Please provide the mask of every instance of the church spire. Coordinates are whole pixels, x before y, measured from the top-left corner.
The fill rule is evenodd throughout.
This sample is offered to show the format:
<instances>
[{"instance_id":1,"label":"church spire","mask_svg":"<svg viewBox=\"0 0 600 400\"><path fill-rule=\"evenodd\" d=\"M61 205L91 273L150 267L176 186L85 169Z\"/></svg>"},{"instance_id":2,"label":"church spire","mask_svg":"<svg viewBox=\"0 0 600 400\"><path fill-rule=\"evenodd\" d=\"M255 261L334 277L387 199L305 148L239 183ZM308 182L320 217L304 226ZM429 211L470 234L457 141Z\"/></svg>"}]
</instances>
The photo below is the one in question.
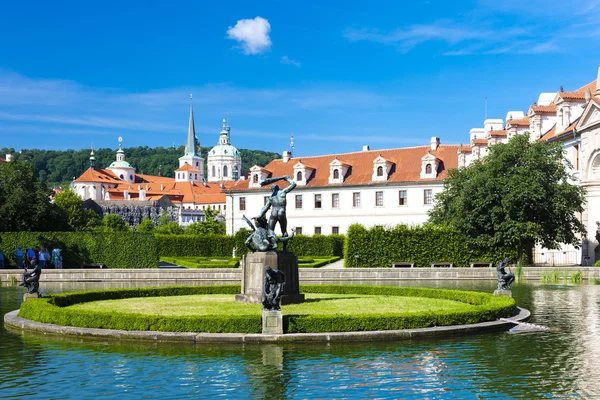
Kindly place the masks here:
<instances>
[{"instance_id":1,"label":"church spire","mask_svg":"<svg viewBox=\"0 0 600 400\"><path fill-rule=\"evenodd\" d=\"M190 111L188 131L187 142L186 141L185 154L188 155L196 155L196 137L195 130L193 113L192 98L192 94L190 94Z\"/></svg>"},{"instance_id":2,"label":"church spire","mask_svg":"<svg viewBox=\"0 0 600 400\"><path fill-rule=\"evenodd\" d=\"M93 144L92 144L90 156L89 160L90 162L90 168L95 169L95 163L96 159L94 155L94 149Z\"/></svg>"}]
</instances>

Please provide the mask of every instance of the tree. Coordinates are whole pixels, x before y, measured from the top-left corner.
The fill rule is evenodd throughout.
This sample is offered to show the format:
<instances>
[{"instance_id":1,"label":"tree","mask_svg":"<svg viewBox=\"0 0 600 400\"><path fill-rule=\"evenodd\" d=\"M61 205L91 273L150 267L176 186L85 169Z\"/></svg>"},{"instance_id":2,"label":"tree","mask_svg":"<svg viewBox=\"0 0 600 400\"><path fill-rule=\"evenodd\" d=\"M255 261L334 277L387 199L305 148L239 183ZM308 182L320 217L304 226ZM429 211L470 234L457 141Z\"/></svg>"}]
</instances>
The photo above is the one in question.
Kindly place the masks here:
<instances>
[{"instance_id":1,"label":"tree","mask_svg":"<svg viewBox=\"0 0 600 400\"><path fill-rule=\"evenodd\" d=\"M51 191L35 177L32 167L28 162L13 161L0 164L0 231L60 231L66 228L64 212L50 201Z\"/></svg>"},{"instance_id":2,"label":"tree","mask_svg":"<svg viewBox=\"0 0 600 400\"><path fill-rule=\"evenodd\" d=\"M72 230L79 231L90 230L99 225L101 222L100 216L92 210L85 210L83 200L74 192L70 189L66 189L55 196L54 203L64 210L68 224Z\"/></svg>"},{"instance_id":3,"label":"tree","mask_svg":"<svg viewBox=\"0 0 600 400\"><path fill-rule=\"evenodd\" d=\"M147 218L144 218L137 226L136 231L141 232L150 232L154 230L155 226L154 227L154 223L151 219Z\"/></svg>"},{"instance_id":4,"label":"tree","mask_svg":"<svg viewBox=\"0 0 600 400\"><path fill-rule=\"evenodd\" d=\"M160 234L171 235L177 235L182 234L184 233L184 229L176 222L171 222L164 225L160 226L155 229L154 233Z\"/></svg>"},{"instance_id":5,"label":"tree","mask_svg":"<svg viewBox=\"0 0 600 400\"><path fill-rule=\"evenodd\" d=\"M209 207L204 210L205 214L205 221L199 221L189 225L185 230L185 234L190 235L206 235L210 234L225 235L226 231L225 223L219 221L215 219L217 212L213 208Z\"/></svg>"},{"instance_id":6,"label":"tree","mask_svg":"<svg viewBox=\"0 0 600 400\"><path fill-rule=\"evenodd\" d=\"M114 232L129 231L130 229L129 225L122 219L120 215L114 214L109 214L104 216L102 220L102 231L107 232Z\"/></svg>"},{"instance_id":7,"label":"tree","mask_svg":"<svg viewBox=\"0 0 600 400\"><path fill-rule=\"evenodd\" d=\"M508 143L489 146L489 154L468 167L450 171L443 191L436 198L434 208L430 211L431 222L438 224L448 224L467 235L469 245L481 248L497 247L517 249L519 262L526 250L537 244L550 249L559 247L560 243L579 245L578 234L585 234L585 227L576 216L583 211L584 189L570 183L569 162L564 160L561 144L542 141L529 142L529 134L515 136Z\"/></svg>"}]
</instances>

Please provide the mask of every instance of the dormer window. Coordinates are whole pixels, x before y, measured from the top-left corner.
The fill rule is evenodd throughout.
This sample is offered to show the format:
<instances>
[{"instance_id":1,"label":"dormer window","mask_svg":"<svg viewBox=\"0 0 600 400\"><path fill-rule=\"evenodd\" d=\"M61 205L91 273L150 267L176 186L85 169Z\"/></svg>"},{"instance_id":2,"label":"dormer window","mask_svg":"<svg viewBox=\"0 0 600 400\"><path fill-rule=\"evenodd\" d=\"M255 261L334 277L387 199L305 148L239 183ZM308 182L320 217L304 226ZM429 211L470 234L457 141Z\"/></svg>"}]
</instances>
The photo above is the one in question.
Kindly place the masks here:
<instances>
[{"instance_id":1,"label":"dormer window","mask_svg":"<svg viewBox=\"0 0 600 400\"><path fill-rule=\"evenodd\" d=\"M438 167L440 162L439 158L433 156L430 152L421 158L422 162L422 166L420 178L423 179L433 179L437 178Z\"/></svg>"},{"instance_id":2,"label":"dormer window","mask_svg":"<svg viewBox=\"0 0 600 400\"><path fill-rule=\"evenodd\" d=\"M270 171L268 171L259 166L255 165L254 166L250 168L250 171L252 178L251 182L249 186L251 188L260 188L260 182L265 179L270 175Z\"/></svg>"},{"instance_id":3,"label":"dormer window","mask_svg":"<svg viewBox=\"0 0 600 400\"><path fill-rule=\"evenodd\" d=\"M292 176L295 177L295 182L299 185L306 185L308 181L311 177L314 170L316 170L312 167L303 163L300 159L294 166L294 171Z\"/></svg>"},{"instance_id":4,"label":"dormer window","mask_svg":"<svg viewBox=\"0 0 600 400\"><path fill-rule=\"evenodd\" d=\"M334 169L333 174L333 179L339 179L339 171L338 169Z\"/></svg>"},{"instance_id":5,"label":"dormer window","mask_svg":"<svg viewBox=\"0 0 600 400\"><path fill-rule=\"evenodd\" d=\"M351 165L336 158L329 163L330 169L329 178L328 182L331 184L339 184L344 183L344 181L350 172Z\"/></svg>"},{"instance_id":6,"label":"dormer window","mask_svg":"<svg viewBox=\"0 0 600 400\"><path fill-rule=\"evenodd\" d=\"M387 181L388 178L392 170L393 165L394 165L392 161L387 160L380 155L375 159L373 161L373 172L371 180L375 182L380 181Z\"/></svg>"}]
</instances>

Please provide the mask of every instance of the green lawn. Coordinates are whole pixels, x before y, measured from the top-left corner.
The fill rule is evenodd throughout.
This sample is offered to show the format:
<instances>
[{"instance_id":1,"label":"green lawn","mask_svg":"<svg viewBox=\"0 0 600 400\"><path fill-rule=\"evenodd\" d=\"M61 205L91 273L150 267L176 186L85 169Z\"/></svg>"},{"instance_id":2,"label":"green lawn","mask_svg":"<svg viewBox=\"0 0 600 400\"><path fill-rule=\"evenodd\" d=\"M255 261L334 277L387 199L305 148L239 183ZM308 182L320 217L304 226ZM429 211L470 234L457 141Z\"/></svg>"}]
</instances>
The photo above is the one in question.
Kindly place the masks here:
<instances>
[{"instance_id":1,"label":"green lawn","mask_svg":"<svg viewBox=\"0 0 600 400\"><path fill-rule=\"evenodd\" d=\"M417 297L385 296L346 294L306 294L306 303L281 306L283 313L290 315L340 315L416 312L444 310L464 311L475 306L455 301ZM260 315L262 306L235 302L233 295L214 294L216 295L198 295L136 298L98 301L77 304L67 307L74 310L128 313L171 316L240 315Z\"/></svg>"}]
</instances>

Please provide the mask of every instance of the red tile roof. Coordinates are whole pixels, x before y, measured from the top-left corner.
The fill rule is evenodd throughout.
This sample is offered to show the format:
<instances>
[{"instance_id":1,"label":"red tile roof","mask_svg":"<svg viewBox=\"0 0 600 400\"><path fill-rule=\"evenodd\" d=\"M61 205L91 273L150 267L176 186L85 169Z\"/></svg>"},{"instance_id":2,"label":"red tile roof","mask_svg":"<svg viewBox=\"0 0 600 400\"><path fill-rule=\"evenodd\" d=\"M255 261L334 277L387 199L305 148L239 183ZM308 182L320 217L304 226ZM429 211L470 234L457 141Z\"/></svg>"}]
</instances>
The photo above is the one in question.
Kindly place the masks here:
<instances>
[{"instance_id":1,"label":"red tile roof","mask_svg":"<svg viewBox=\"0 0 600 400\"><path fill-rule=\"evenodd\" d=\"M506 137L507 135L507 134L506 130L492 130L487 134L492 137Z\"/></svg>"},{"instance_id":2,"label":"red tile roof","mask_svg":"<svg viewBox=\"0 0 600 400\"><path fill-rule=\"evenodd\" d=\"M552 104L544 106L540 106L534 105L530 106L530 110L534 112L539 114L542 113L556 113L556 106L555 104Z\"/></svg>"},{"instance_id":3,"label":"red tile roof","mask_svg":"<svg viewBox=\"0 0 600 400\"><path fill-rule=\"evenodd\" d=\"M439 159L442 168L435 181L441 181L447 177L447 170L458 167L458 157L457 152L458 148L466 149L457 145L440 145L436 151L430 152L430 146L422 146L418 147L367 151L309 157L302 157L303 162L309 163L315 170L306 185L308 187L334 186L345 185L362 185L371 183L373 171L373 161L380 156L393 163L394 167L387 181L391 183L402 182L415 182L422 181L420 177L423 156L430 153ZM297 163L297 159L292 158L285 165L281 158L271 162L264 168L271 172L271 177L277 177L286 175L292 176L293 166ZM341 162L351 166L342 184L329 184L330 163L337 158ZM237 181L230 189L233 190L248 190L250 180ZM284 182L280 182L283 187L288 185Z\"/></svg>"},{"instance_id":4,"label":"red tile roof","mask_svg":"<svg viewBox=\"0 0 600 400\"><path fill-rule=\"evenodd\" d=\"M558 95L562 98L566 100L585 100L585 92L558 92Z\"/></svg>"},{"instance_id":5,"label":"red tile roof","mask_svg":"<svg viewBox=\"0 0 600 400\"><path fill-rule=\"evenodd\" d=\"M176 172L185 171L196 172L196 173L200 172L200 171L189 164L186 163L181 167L174 171Z\"/></svg>"},{"instance_id":6,"label":"red tile roof","mask_svg":"<svg viewBox=\"0 0 600 400\"><path fill-rule=\"evenodd\" d=\"M486 145L488 144L488 140L486 139L472 139L471 142L472 145Z\"/></svg>"},{"instance_id":7,"label":"red tile roof","mask_svg":"<svg viewBox=\"0 0 600 400\"><path fill-rule=\"evenodd\" d=\"M530 124L529 117L524 117L524 118L513 120L508 120L507 122L507 126L525 126L529 127Z\"/></svg>"},{"instance_id":8,"label":"red tile roof","mask_svg":"<svg viewBox=\"0 0 600 400\"><path fill-rule=\"evenodd\" d=\"M554 126L554 127L543 135L540 139L545 141L550 139L554 137L555 133L556 126Z\"/></svg>"},{"instance_id":9,"label":"red tile roof","mask_svg":"<svg viewBox=\"0 0 600 400\"><path fill-rule=\"evenodd\" d=\"M117 184L122 183L122 180L118 179L114 173L107 169L94 169L90 167L79 177L74 182L91 182L112 183Z\"/></svg>"},{"instance_id":10,"label":"red tile roof","mask_svg":"<svg viewBox=\"0 0 600 400\"><path fill-rule=\"evenodd\" d=\"M577 92L585 93L586 89L588 89L588 87L593 94L596 90L596 79L588 84L574 91Z\"/></svg>"}]
</instances>

